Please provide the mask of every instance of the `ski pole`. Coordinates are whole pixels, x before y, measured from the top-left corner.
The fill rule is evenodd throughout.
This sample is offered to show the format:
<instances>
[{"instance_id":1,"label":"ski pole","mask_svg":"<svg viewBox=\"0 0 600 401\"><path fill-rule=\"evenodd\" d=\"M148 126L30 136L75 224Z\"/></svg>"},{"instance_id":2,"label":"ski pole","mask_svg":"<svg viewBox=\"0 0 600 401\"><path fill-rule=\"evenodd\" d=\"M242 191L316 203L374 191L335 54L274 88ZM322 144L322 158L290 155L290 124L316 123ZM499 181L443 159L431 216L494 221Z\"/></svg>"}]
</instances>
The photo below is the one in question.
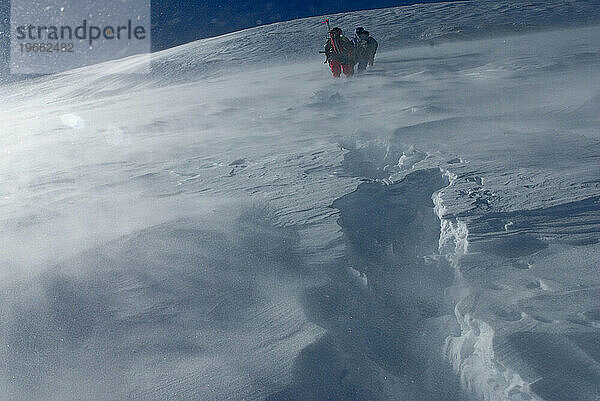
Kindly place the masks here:
<instances>
[{"instance_id":1,"label":"ski pole","mask_svg":"<svg viewBox=\"0 0 600 401\"><path fill-rule=\"evenodd\" d=\"M325 51L319 51L320 54L324 54L327 55L327 52ZM328 58L326 55L326 58L324 62L324 64L327 64L328 62Z\"/></svg>"}]
</instances>

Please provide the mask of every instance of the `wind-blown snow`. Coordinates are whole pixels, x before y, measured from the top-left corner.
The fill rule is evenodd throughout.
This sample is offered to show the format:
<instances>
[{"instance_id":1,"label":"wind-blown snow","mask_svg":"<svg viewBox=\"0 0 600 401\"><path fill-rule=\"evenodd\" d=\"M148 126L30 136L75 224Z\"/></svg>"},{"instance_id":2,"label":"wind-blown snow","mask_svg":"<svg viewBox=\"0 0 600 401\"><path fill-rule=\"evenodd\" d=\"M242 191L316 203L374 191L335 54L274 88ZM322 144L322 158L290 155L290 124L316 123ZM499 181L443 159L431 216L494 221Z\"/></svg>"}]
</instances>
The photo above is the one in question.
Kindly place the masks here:
<instances>
[{"instance_id":1,"label":"wind-blown snow","mask_svg":"<svg viewBox=\"0 0 600 401\"><path fill-rule=\"evenodd\" d=\"M333 80L318 54L323 37L318 17L276 24L196 42L154 54L152 74L113 74L141 71L141 58L133 57L2 87L0 117L0 199L2 251L0 255L0 400L216 400L233 399L304 400L597 400L600 395L600 188L600 47L599 6L590 1L488 2L473 1L358 12L330 17L347 31L365 25L382 44L374 67L361 77Z\"/></svg>"}]
</instances>

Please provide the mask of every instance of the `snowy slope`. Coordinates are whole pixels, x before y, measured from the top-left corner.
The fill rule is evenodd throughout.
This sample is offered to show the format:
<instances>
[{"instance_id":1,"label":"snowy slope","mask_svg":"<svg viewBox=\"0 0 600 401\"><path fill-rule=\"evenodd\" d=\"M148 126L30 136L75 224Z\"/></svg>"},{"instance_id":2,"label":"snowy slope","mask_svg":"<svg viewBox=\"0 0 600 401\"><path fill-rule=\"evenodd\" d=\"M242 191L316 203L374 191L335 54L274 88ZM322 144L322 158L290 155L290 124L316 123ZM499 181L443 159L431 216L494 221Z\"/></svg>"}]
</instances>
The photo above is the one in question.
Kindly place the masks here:
<instances>
[{"instance_id":1,"label":"snowy slope","mask_svg":"<svg viewBox=\"0 0 600 401\"><path fill-rule=\"evenodd\" d=\"M334 399L377 400L597 400L600 395L600 180L600 47L599 6L590 1L486 2L475 1L367 11L331 17L346 30L365 25L382 44L374 68L361 78L333 80L318 54L323 36L319 17L280 23L192 43L154 54L152 74L113 74L143 71L143 58L134 57L2 87L0 114L0 235L2 239L0 310L0 400L223 400L227 399L312 400Z\"/></svg>"}]
</instances>

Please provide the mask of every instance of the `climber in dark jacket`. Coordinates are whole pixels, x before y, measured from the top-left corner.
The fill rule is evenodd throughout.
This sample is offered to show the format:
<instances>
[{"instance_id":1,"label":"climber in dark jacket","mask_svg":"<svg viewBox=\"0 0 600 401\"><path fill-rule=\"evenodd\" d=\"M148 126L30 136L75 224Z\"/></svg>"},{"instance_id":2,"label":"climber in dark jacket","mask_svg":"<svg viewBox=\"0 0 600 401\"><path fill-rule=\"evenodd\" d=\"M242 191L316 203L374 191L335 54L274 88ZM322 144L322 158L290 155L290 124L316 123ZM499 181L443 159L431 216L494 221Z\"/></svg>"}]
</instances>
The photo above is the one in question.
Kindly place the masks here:
<instances>
[{"instance_id":1,"label":"climber in dark jacket","mask_svg":"<svg viewBox=\"0 0 600 401\"><path fill-rule=\"evenodd\" d=\"M329 39L325 45L325 53L333 75L335 77L339 77L342 71L347 76L352 76L354 72L354 59L353 52L354 48L352 43L348 38L344 37L341 29L337 27L331 29Z\"/></svg>"},{"instance_id":2,"label":"climber in dark jacket","mask_svg":"<svg viewBox=\"0 0 600 401\"><path fill-rule=\"evenodd\" d=\"M355 37L353 38L354 54L354 61L357 66L357 73L365 71L367 66L372 66L374 62L374 58L378 47L377 41L362 27L358 27L355 31Z\"/></svg>"}]
</instances>

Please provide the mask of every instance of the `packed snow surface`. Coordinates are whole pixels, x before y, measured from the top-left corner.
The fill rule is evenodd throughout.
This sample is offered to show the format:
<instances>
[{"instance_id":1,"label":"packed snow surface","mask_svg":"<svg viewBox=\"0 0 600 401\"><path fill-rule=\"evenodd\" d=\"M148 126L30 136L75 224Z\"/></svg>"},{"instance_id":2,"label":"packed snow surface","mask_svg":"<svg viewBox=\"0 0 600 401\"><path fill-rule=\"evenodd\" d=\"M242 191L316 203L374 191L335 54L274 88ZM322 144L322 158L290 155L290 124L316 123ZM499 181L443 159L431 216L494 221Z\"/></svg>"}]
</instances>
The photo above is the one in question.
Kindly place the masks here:
<instances>
[{"instance_id":1,"label":"packed snow surface","mask_svg":"<svg viewBox=\"0 0 600 401\"><path fill-rule=\"evenodd\" d=\"M329 17L349 33L361 24L381 43L374 67L362 76L333 80L318 53L325 38L320 17L280 23L192 43L154 54L151 74L142 74L145 59L137 56L4 86L0 95L0 400L41 400L512 400L597 401L600 397L600 45L600 4L581 1L474 1L366 11Z\"/></svg>"}]
</instances>

